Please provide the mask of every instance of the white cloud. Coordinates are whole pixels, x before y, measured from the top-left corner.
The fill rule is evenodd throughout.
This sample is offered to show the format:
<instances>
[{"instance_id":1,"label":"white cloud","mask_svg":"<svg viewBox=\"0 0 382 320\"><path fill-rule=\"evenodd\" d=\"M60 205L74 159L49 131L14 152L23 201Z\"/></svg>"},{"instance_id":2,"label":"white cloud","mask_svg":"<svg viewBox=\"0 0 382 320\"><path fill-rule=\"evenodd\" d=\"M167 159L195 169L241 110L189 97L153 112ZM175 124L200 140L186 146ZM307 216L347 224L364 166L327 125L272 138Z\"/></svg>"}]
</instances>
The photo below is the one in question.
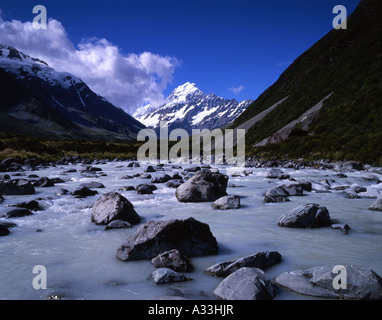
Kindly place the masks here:
<instances>
[{"instance_id":1,"label":"white cloud","mask_svg":"<svg viewBox=\"0 0 382 320\"><path fill-rule=\"evenodd\" d=\"M180 66L180 61L174 57L162 56L148 52L137 54L132 53L126 55L122 54L119 48L105 39L92 38L83 40L77 45L73 44L61 22L49 18L47 30L34 29L32 22L22 22L17 20L3 21L0 16L0 44L13 46L26 54L43 60L56 70L69 72L79 77L88 84L93 91L103 96L117 106L134 115L138 109L147 104L155 108L164 102L163 92L171 82L176 68Z\"/></svg>"},{"instance_id":2,"label":"white cloud","mask_svg":"<svg viewBox=\"0 0 382 320\"><path fill-rule=\"evenodd\" d=\"M244 87L246 86L241 85L237 87L234 87L228 89L233 92L236 96L237 95L246 88Z\"/></svg>"}]
</instances>

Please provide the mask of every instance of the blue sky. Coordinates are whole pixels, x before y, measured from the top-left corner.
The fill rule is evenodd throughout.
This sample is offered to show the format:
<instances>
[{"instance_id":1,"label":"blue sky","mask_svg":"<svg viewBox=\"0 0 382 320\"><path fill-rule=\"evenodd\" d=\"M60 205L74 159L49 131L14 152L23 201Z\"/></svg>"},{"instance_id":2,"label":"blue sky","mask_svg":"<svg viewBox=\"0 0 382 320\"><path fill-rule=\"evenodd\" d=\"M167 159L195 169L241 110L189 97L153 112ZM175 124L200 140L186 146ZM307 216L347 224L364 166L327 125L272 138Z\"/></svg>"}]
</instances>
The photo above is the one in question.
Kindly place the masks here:
<instances>
[{"instance_id":1,"label":"blue sky","mask_svg":"<svg viewBox=\"0 0 382 320\"><path fill-rule=\"evenodd\" d=\"M1 0L0 5L2 22L15 20L25 23L33 20L32 8L39 3L47 8L48 18L59 21L65 31L65 42L69 41L78 49L79 44L94 43L98 39L106 39L109 47L118 48L118 54L123 57L133 53L139 56L142 52L148 52L159 57L166 57L172 68L159 74L166 78L158 89L165 97L176 87L188 81L196 83L199 88L206 93L213 92L225 98L246 99L254 99L276 81L289 64L332 29L332 22L335 16L332 12L334 5L345 5L349 15L356 7L360 0L283 0L198 0L192 1L168 0L83 1L64 0L14 1ZM48 54L45 55L36 49L37 45L31 41L23 39L20 45L24 51L31 50L30 54L41 55L49 60ZM7 41L5 36L0 36L0 42ZM122 96L115 104L123 104ZM29 49L25 43L31 43Z\"/></svg>"}]
</instances>

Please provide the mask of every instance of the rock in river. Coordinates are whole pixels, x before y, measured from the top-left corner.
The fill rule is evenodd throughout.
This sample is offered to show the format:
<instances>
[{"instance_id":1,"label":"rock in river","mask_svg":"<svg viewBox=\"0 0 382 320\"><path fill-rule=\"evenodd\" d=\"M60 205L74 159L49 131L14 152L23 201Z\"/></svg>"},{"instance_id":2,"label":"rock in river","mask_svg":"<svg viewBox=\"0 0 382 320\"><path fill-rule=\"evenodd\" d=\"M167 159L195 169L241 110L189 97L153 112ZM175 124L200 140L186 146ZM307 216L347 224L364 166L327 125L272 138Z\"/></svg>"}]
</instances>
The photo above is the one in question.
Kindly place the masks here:
<instances>
[{"instance_id":1,"label":"rock in river","mask_svg":"<svg viewBox=\"0 0 382 320\"><path fill-rule=\"evenodd\" d=\"M12 180L1 180L0 183L0 193L6 195L28 195L33 194L35 193L35 189L31 183L27 180L23 179L16 179Z\"/></svg>"},{"instance_id":2,"label":"rock in river","mask_svg":"<svg viewBox=\"0 0 382 320\"><path fill-rule=\"evenodd\" d=\"M263 271L257 268L241 268L236 271L223 280L214 291L214 293L219 299L228 300L269 300L276 296L276 289L269 278L265 274Z\"/></svg>"},{"instance_id":3,"label":"rock in river","mask_svg":"<svg viewBox=\"0 0 382 320\"><path fill-rule=\"evenodd\" d=\"M181 254L178 249L172 249L174 250L167 251L163 253L152 259L152 264L157 268L169 268L175 271L180 272L188 272L192 270L193 268L191 262L189 258Z\"/></svg>"},{"instance_id":4,"label":"rock in river","mask_svg":"<svg viewBox=\"0 0 382 320\"><path fill-rule=\"evenodd\" d=\"M192 177L183 184L177 188L175 195L180 202L203 202L214 201L222 197L227 195L226 190L229 177L225 175L218 173L205 172L199 171Z\"/></svg>"},{"instance_id":5,"label":"rock in river","mask_svg":"<svg viewBox=\"0 0 382 320\"><path fill-rule=\"evenodd\" d=\"M301 228L312 228L327 227L331 225L331 220L327 208L316 204L305 204L297 207L287 212L278 219L278 225L282 227Z\"/></svg>"},{"instance_id":6,"label":"rock in river","mask_svg":"<svg viewBox=\"0 0 382 320\"><path fill-rule=\"evenodd\" d=\"M154 281L156 284L160 284L176 282L180 282L190 280L190 279L179 273L174 271L174 270L167 268L158 268L152 273L152 277Z\"/></svg>"},{"instance_id":7,"label":"rock in river","mask_svg":"<svg viewBox=\"0 0 382 320\"><path fill-rule=\"evenodd\" d=\"M281 286L301 294L318 297L331 298L354 299L381 299L382 285L382 278L372 270L362 266L351 265L347 265L341 270L334 270L334 266L317 266L304 271L298 270L283 273L276 278L275 282ZM343 276L347 283L341 283L341 286L337 290L333 284L339 282L334 278L338 276Z\"/></svg>"},{"instance_id":8,"label":"rock in river","mask_svg":"<svg viewBox=\"0 0 382 320\"><path fill-rule=\"evenodd\" d=\"M138 215L133 206L127 199L120 194L113 191L102 195L95 203L92 209L91 221L99 225L108 225L112 221L116 220L120 220L128 222L131 224L138 224L141 220L140 216Z\"/></svg>"},{"instance_id":9,"label":"rock in river","mask_svg":"<svg viewBox=\"0 0 382 320\"><path fill-rule=\"evenodd\" d=\"M263 269L281 261L281 255L276 251L267 251L263 252L260 252L237 259L223 262L214 265L206 269L205 272L210 275L218 277L227 277L227 276L241 268L246 267L256 268Z\"/></svg>"},{"instance_id":10,"label":"rock in river","mask_svg":"<svg viewBox=\"0 0 382 320\"><path fill-rule=\"evenodd\" d=\"M220 198L213 203L212 206L215 209L221 210L238 209L240 208L240 197L236 195L231 195L233 196L225 196L221 198Z\"/></svg>"},{"instance_id":11,"label":"rock in river","mask_svg":"<svg viewBox=\"0 0 382 320\"><path fill-rule=\"evenodd\" d=\"M382 193L368 209L371 210L382 211Z\"/></svg>"},{"instance_id":12,"label":"rock in river","mask_svg":"<svg viewBox=\"0 0 382 320\"><path fill-rule=\"evenodd\" d=\"M187 219L183 220L174 219L166 221L159 221L153 220L146 223L129 236L117 250L117 258L123 261L146 259L151 259L168 250L177 249L183 254L189 257L216 254L218 250L216 238L212 234L208 225L198 221L191 217Z\"/></svg>"}]
</instances>

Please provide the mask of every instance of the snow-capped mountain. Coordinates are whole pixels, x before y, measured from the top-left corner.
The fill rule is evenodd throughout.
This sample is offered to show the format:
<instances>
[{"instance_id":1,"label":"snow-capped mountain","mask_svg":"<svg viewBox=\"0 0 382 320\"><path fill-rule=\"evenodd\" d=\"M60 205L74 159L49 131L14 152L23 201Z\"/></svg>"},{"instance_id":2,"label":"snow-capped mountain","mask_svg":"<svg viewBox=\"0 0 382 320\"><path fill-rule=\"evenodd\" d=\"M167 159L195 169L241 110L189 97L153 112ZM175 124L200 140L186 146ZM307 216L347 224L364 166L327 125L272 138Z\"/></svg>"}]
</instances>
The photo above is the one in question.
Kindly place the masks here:
<instances>
[{"instance_id":1,"label":"snow-capped mountain","mask_svg":"<svg viewBox=\"0 0 382 320\"><path fill-rule=\"evenodd\" d=\"M186 130L191 134L192 129L206 129L211 130L222 127L234 120L243 113L246 108L254 101L246 100L239 103L235 99L227 100L212 93L208 94L204 94L194 83L187 82L174 90L169 96L167 100L168 102L156 110L148 112L136 119L148 127L153 128L158 130L161 121L166 122L170 130L181 128Z\"/></svg>"},{"instance_id":2,"label":"snow-capped mountain","mask_svg":"<svg viewBox=\"0 0 382 320\"><path fill-rule=\"evenodd\" d=\"M144 126L121 109L116 107L102 97L93 92L81 79L69 73L56 71L43 61L29 56L12 47L0 44L0 86L1 90L0 103L0 131L45 136L91 139L134 139L136 135Z\"/></svg>"}]
</instances>

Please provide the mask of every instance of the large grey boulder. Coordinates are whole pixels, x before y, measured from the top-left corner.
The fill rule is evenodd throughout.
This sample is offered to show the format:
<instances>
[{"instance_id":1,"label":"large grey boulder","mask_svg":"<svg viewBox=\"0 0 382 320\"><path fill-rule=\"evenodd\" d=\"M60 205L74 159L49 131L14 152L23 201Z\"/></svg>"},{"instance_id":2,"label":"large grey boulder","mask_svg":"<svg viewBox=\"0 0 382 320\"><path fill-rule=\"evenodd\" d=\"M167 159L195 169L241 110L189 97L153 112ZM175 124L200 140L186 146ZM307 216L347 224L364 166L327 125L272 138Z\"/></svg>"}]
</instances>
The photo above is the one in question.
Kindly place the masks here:
<instances>
[{"instance_id":1,"label":"large grey boulder","mask_svg":"<svg viewBox=\"0 0 382 320\"><path fill-rule=\"evenodd\" d=\"M276 289L269 278L267 277L263 271L257 268L241 268L230 275L222 281L214 291L214 293L218 299L227 300L269 300L276 296Z\"/></svg>"},{"instance_id":2,"label":"large grey boulder","mask_svg":"<svg viewBox=\"0 0 382 320\"><path fill-rule=\"evenodd\" d=\"M151 259L168 250L177 249L183 254L188 257L209 255L217 253L218 247L216 239L211 232L208 225L198 221L191 217L187 219L183 220L174 219L166 221L149 221L143 225L127 238L117 250L117 258L123 261L146 259Z\"/></svg>"},{"instance_id":3,"label":"large grey boulder","mask_svg":"<svg viewBox=\"0 0 382 320\"><path fill-rule=\"evenodd\" d=\"M327 208L319 205L320 204L306 204L297 207L287 212L283 215L279 217L278 221L278 225L282 227L301 228L312 228L327 227L331 225L331 220Z\"/></svg>"},{"instance_id":4,"label":"large grey boulder","mask_svg":"<svg viewBox=\"0 0 382 320\"><path fill-rule=\"evenodd\" d=\"M12 180L1 180L0 183L0 194L9 195L28 195L33 194L35 193L35 189L31 183L27 180L23 179L16 179Z\"/></svg>"},{"instance_id":5,"label":"large grey boulder","mask_svg":"<svg viewBox=\"0 0 382 320\"><path fill-rule=\"evenodd\" d=\"M203 171L198 171L197 173L183 184L178 187L175 194L179 202L203 202L214 201L222 197L227 195L226 189L229 177L225 175L218 173L214 173Z\"/></svg>"},{"instance_id":6,"label":"large grey boulder","mask_svg":"<svg viewBox=\"0 0 382 320\"><path fill-rule=\"evenodd\" d=\"M382 211L382 194L380 194L373 204L368 208L369 210Z\"/></svg>"},{"instance_id":7,"label":"large grey boulder","mask_svg":"<svg viewBox=\"0 0 382 320\"><path fill-rule=\"evenodd\" d=\"M260 252L237 259L233 260L229 260L224 262L219 263L207 268L205 271L207 274L218 277L226 277L239 269L245 267L250 267L255 268L264 269L272 265L281 261L281 255L276 251L267 251L265 252Z\"/></svg>"},{"instance_id":8,"label":"large grey boulder","mask_svg":"<svg viewBox=\"0 0 382 320\"><path fill-rule=\"evenodd\" d=\"M275 279L276 284L298 293L311 296L327 298L356 299L381 299L382 285L382 278L372 270L362 266L346 265L344 270L333 273L334 266L320 266L305 270L297 270L283 273ZM342 277L343 275L346 279L346 283L341 283L342 286L346 286L346 288L340 288L336 289L334 284L339 284L335 277Z\"/></svg>"},{"instance_id":9,"label":"large grey boulder","mask_svg":"<svg viewBox=\"0 0 382 320\"><path fill-rule=\"evenodd\" d=\"M273 168L267 173L266 178L272 179L276 179L281 175L285 173L281 170L281 169Z\"/></svg>"},{"instance_id":10,"label":"large grey boulder","mask_svg":"<svg viewBox=\"0 0 382 320\"><path fill-rule=\"evenodd\" d=\"M222 197L215 201L212 205L213 209L224 210L235 209L239 209L240 207L240 197L236 195L229 195L231 196L226 196Z\"/></svg>"},{"instance_id":11,"label":"large grey boulder","mask_svg":"<svg viewBox=\"0 0 382 320\"><path fill-rule=\"evenodd\" d=\"M127 199L120 194L113 191L102 195L95 203L92 209L91 221L99 225L108 225L111 221L118 220L126 221L132 224L138 224L141 220L140 216L138 215L133 206Z\"/></svg>"}]
</instances>

